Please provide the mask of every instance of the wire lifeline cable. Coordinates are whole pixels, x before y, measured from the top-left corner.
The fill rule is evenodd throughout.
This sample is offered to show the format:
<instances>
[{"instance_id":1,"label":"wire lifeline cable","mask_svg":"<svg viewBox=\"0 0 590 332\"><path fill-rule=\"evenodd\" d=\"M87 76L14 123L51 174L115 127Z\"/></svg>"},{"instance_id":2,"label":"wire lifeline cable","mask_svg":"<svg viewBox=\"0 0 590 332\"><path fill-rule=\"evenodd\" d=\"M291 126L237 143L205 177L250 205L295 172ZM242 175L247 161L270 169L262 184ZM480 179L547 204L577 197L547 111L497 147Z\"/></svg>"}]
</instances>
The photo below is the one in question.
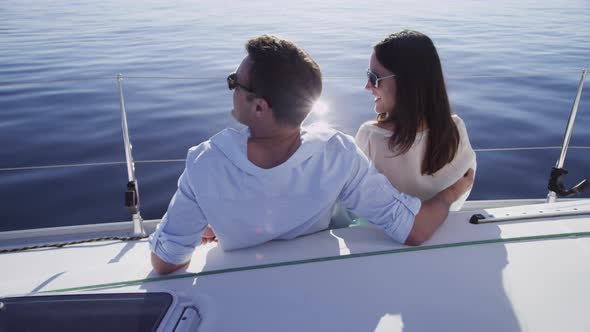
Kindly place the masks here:
<instances>
[{"instance_id":1,"label":"wire lifeline cable","mask_svg":"<svg viewBox=\"0 0 590 332\"><path fill-rule=\"evenodd\" d=\"M112 162L102 162L92 163L70 164L47 165L35 166L12 167L4 168L0 168L0 171L16 171L27 170L50 169L56 168L79 167L104 166L119 165L126 164L126 161L114 161ZM474 149L474 152L493 152L516 151L548 150L553 149L561 149L561 146L547 146L543 147L524 147L502 148L486 148ZM185 162L185 159L163 159L161 160L141 160L135 161L136 164L141 163L160 163L181 162ZM590 149L590 146L570 146L569 149Z\"/></svg>"},{"instance_id":2,"label":"wire lifeline cable","mask_svg":"<svg viewBox=\"0 0 590 332\"><path fill-rule=\"evenodd\" d=\"M105 76L98 75L96 76L83 76L67 78L42 80L34 79L28 80L0 81L0 86L43 83L58 83L99 81L106 80L117 80L116 76L103 75ZM525 74L524 73L516 74L484 74L462 75L447 75L445 79L450 80L472 78L519 78L542 77L546 77L555 73L551 71L542 71L532 72L530 71ZM219 76L150 76L132 75L130 76L124 76L125 79L144 79L149 80L153 79L164 80L210 80L219 78ZM359 78L364 79L365 75L361 75L357 76L329 76L323 78L326 80L355 79ZM578 72L577 69L572 68L570 69L560 71L561 74L573 74Z\"/></svg>"}]
</instances>

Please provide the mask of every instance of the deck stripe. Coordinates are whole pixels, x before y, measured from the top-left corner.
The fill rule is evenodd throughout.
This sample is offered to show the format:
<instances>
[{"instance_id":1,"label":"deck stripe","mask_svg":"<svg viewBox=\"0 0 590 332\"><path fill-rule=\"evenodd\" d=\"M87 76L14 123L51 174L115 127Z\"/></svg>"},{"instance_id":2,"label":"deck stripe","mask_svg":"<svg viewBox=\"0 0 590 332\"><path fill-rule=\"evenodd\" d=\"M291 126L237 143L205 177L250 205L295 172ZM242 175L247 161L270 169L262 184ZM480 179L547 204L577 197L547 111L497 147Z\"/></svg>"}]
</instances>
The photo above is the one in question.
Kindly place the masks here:
<instances>
[{"instance_id":1,"label":"deck stripe","mask_svg":"<svg viewBox=\"0 0 590 332\"><path fill-rule=\"evenodd\" d=\"M388 250L353 254L341 256L332 256L317 258L282 262L249 266L214 270L195 273L189 273L125 281L76 287L42 291L37 293L50 293L95 290L128 286L146 283L196 277L245 271L306 264L349 259L356 258L421 251L434 250L446 248L461 247L490 244L522 242L529 241L548 240L586 237L590 236L590 232L577 232L573 233L548 234L544 235L520 237L462 242L434 245L426 246L410 247Z\"/></svg>"}]
</instances>

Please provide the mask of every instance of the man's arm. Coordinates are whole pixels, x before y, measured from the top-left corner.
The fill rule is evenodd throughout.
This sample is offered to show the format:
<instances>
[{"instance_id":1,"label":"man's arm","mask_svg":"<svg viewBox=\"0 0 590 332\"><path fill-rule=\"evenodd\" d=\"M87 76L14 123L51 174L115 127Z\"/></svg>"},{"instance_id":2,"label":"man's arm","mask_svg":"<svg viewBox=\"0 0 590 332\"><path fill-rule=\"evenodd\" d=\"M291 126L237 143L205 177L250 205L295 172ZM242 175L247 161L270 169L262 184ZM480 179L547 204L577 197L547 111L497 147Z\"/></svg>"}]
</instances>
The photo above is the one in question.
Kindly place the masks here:
<instances>
[{"instance_id":1,"label":"man's arm","mask_svg":"<svg viewBox=\"0 0 590 332\"><path fill-rule=\"evenodd\" d=\"M170 273L186 266L189 262L195 248L199 243L201 237L208 223L196 199L195 193L193 192L188 173L188 169L185 169L179 180L178 190L176 192L169 205L167 212L153 234L150 236L151 262L155 272L162 274Z\"/></svg>"},{"instance_id":2,"label":"man's arm","mask_svg":"<svg viewBox=\"0 0 590 332\"><path fill-rule=\"evenodd\" d=\"M462 177L451 186L440 192L431 199L422 203L422 205L415 219L414 224L404 244L413 246L422 244L424 241L428 240L444 221L447 218L450 206L455 201L472 186L474 179L474 173L473 169L469 169Z\"/></svg>"}]
</instances>

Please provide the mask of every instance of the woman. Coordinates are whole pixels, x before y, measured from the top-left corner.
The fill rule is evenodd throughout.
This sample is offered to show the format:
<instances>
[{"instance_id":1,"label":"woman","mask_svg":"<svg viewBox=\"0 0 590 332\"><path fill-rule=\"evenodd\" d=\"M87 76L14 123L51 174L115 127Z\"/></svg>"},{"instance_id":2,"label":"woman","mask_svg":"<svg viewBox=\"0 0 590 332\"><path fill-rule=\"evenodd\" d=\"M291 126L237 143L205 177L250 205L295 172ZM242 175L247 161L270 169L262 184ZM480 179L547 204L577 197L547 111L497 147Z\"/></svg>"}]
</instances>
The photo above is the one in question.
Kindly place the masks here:
<instances>
[{"instance_id":1,"label":"woman","mask_svg":"<svg viewBox=\"0 0 590 332\"><path fill-rule=\"evenodd\" d=\"M384 174L397 189L426 201L456 181L470 168L476 169L476 157L471 147L464 123L459 116L452 114L446 90L440 62L436 49L429 37L417 31L404 30L390 35L374 46L367 75L368 79L365 89L371 92L374 97L376 120L365 123L360 127L356 135L356 139L359 146L380 172ZM469 195L469 191L452 205L451 210L459 210Z\"/></svg>"}]
</instances>

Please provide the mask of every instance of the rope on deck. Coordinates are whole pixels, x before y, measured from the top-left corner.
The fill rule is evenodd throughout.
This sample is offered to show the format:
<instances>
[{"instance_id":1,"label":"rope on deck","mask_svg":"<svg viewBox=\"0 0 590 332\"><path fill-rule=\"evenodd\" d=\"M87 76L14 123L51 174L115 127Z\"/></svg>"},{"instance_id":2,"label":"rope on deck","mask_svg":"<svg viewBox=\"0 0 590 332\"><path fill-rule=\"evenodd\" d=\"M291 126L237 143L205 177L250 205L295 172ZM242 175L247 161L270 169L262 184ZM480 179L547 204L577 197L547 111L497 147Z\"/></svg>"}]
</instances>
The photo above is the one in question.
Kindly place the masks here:
<instances>
[{"instance_id":1,"label":"rope on deck","mask_svg":"<svg viewBox=\"0 0 590 332\"><path fill-rule=\"evenodd\" d=\"M21 247L17 248L5 249L0 249L0 254L9 253L21 252L30 250L48 248L61 248L65 246L73 245L77 244L90 243L104 241L134 241L144 239L148 237L147 234L146 236L130 237L119 237L121 236L107 237L95 238L91 239L74 241L59 243L39 245Z\"/></svg>"}]
</instances>

